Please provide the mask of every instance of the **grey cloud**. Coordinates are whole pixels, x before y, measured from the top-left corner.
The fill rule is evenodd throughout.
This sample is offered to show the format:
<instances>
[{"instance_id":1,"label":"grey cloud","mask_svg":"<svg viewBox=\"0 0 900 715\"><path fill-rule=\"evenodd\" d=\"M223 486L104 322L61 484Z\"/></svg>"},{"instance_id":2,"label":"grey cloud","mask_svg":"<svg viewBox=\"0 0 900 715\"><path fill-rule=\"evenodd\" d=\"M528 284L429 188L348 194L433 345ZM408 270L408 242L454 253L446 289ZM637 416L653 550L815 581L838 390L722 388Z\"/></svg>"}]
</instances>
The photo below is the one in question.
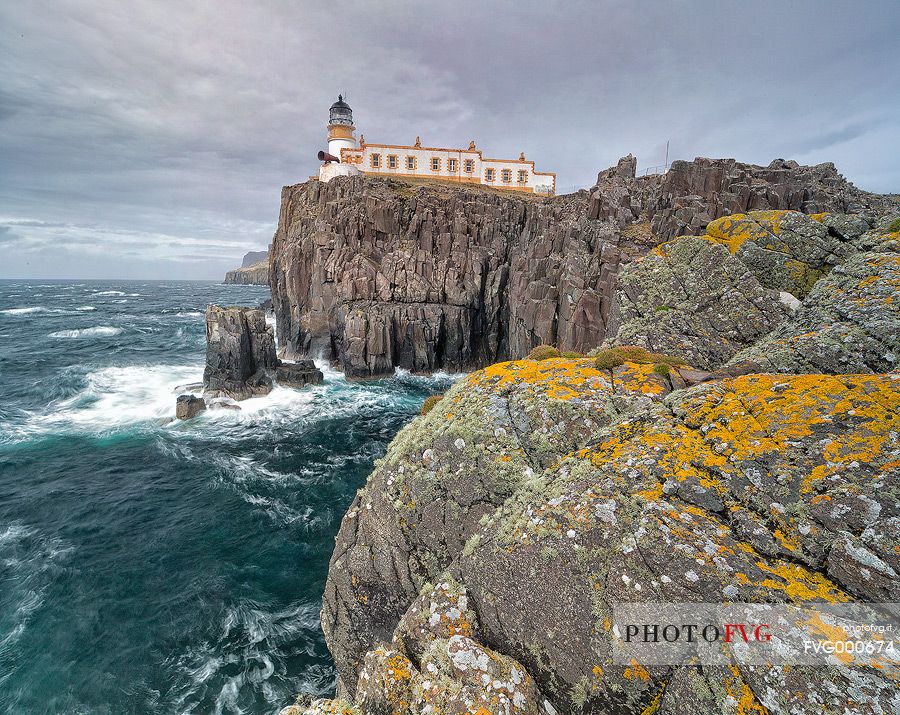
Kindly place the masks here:
<instances>
[{"instance_id":1,"label":"grey cloud","mask_svg":"<svg viewBox=\"0 0 900 715\"><path fill-rule=\"evenodd\" d=\"M315 153L323 144L327 108L339 90L348 94L359 128L370 141L464 144L472 139L494 156L526 154L557 174L563 191L591 184L597 172L631 150L644 168L662 163L667 139L671 158L726 156L764 163L779 155L810 163L832 160L847 177L869 190L898 191L900 77L896 52L900 13L892 0L852 5L835 2L531 2L343 2L339 5L309 2L221 0L213 5L139 0L125 4L111 0L35 0L0 5L0 223L13 226L31 252L44 251L42 269L62 276L74 266L117 274L122 265L99 262L91 251L139 251L127 264L138 277L218 277L246 251L266 246L275 230L281 185L302 181L316 171ZM9 260L0 269L1 276L22 275L23 263Z\"/></svg>"}]
</instances>

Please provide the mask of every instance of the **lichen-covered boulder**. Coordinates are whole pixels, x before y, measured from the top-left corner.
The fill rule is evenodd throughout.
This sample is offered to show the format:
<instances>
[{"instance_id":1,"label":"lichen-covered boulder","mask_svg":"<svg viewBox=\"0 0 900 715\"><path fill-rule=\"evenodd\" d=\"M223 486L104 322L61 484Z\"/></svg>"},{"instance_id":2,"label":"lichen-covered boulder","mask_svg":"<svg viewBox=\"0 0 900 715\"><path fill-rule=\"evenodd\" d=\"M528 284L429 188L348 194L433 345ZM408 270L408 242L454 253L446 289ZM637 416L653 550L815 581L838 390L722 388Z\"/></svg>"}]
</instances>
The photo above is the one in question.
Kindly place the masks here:
<instances>
[{"instance_id":1,"label":"lichen-covered boulder","mask_svg":"<svg viewBox=\"0 0 900 715\"><path fill-rule=\"evenodd\" d=\"M466 590L448 576L432 587L429 583L398 625L391 646L379 645L366 654L356 690L356 700L367 715L470 715L474 713L487 713L499 715L547 715L548 709L532 678L518 662L475 641L477 630L476 617L468 608Z\"/></svg>"},{"instance_id":2,"label":"lichen-covered boulder","mask_svg":"<svg viewBox=\"0 0 900 715\"><path fill-rule=\"evenodd\" d=\"M744 350L733 358L728 367L744 363L755 365L757 370L789 373L820 372L836 374L896 371L900 361L900 236L895 239L885 232L872 231L864 235L867 242L875 245L874 250L857 253L816 284L807 298L792 317L758 343Z\"/></svg>"},{"instance_id":3,"label":"lichen-covered boulder","mask_svg":"<svg viewBox=\"0 0 900 715\"><path fill-rule=\"evenodd\" d=\"M779 299L777 292L764 287L752 272L722 244L696 237L680 237L658 247L620 272L606 344L637 344L651 350L679 355L696 367L706 369L719 367L743 348L750 346L773 329L789 315L790 311Z\"/></svg>"},{"instance_id":4,"label":"lichen-covered boulder","mask_svg":"<svg viewBox=\"0 0 900 715\"><path fill-rule=\"evenodd\" d=\"M366 713L476 712L474 704L488 712L684 714L689 693L696 711L792 713L890 712L895 706L894 673L846 665L773 667L735 663L727 667L661 666L613 659L612 607L633 601L832 603L899 600L900 555L896 553L900 507L900 375L744 375L671 392L671 382L648 367L628 364L600 373L586 359L506 362L460 380L428 415L416 419L398 435L342 525L327 585L322 624L344 684Z\"/></svg>"},{"instance_id":5,"label":"lichen-covered boulder","mask_svg":"<svg viewBox=\"0 0 900 715\"><path fill-rule=\"evenodd\" d=\"M722 217L709 223L706 228L706 236L712 240L721 243L749 269L765 287L786 292L798 298L805 297L813 285L835 265L855 251L854 247L843 239L836 228L830 228L823 223L821 216L812 217L795 211L769 210ZM852 224L848 228L852 233L856 224Z\"/></svg>"},{"instance_id":6,"label":"lichen-covered boulder","mask_svg":"<svg viewBox=\"0 0 900 715\"><path fill-rule=\"evenodd\" d=\"M670 674L667 669L621 667L611 661L611 603L634 601L806 601L886 600L889 576L900 568L900 557L888 547L898 513L900 426L900 376L782 376L752 375L674 393L647 414L631 418L601 432L596 443L561 460L506 503L490 519L451 569L465 586L486 642L505 644L504 651L521 662L562 712L643 712ZM793 696L790 687L768 691L757 681L752 688L770 709L788 712ZM859 673L801 671L793 675L810 685L819 676L843 687ZM855 556L848 547L848 533L865 535Z\"/></svg>"},{"instance_id":7,"label":"lichen-covered boulder","mask_svg":"<svg viewBox=\"0 0 900 715\"><path fill-rule=\"evenodd\" d=\"M653 371L653 365L628 363L609 370L598 370L592 359L525 360L496 364L457 382L434 408L399 432L343 519L329 570L322 611L322 626L345 686L356 682L363 655L377 642L389 642L395 628L426 582L438 579L487 516L562 455L587 445L599 429L664 397L671 390L669 379Z\"/></svg>"},{"instance_id":8,"label":"lichen-covered boulder","mask_svg":"<svg viewBox=\"0 0 900 715\"><path fill-rule=\"evenodd\" d=\"M363 715L360 709L355 705L341 699L312 699L301 695L295 704L281 709L278 715Z\"/></svg>"}]
</instances>

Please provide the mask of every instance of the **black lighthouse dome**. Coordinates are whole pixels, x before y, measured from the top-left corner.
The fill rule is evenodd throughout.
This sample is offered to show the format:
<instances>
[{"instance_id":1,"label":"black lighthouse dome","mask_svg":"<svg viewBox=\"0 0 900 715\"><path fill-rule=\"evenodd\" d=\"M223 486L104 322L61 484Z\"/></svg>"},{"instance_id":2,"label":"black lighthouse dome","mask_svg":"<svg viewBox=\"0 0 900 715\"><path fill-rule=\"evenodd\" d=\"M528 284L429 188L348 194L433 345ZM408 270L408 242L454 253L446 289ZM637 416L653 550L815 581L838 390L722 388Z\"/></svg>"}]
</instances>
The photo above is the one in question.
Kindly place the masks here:
<instances>
[{"instance_id":1,"label":"black lighthouse dome","mask_svg":"<svg viewBox=\"0 0 900 715\"><path fill-rule=\"evenodd\" d=\"M352 126L353 124L352 109L343 99L342 95L339 95L338 100L330 106L330 110L329 123Z\"/></svg>"}]
</instances>

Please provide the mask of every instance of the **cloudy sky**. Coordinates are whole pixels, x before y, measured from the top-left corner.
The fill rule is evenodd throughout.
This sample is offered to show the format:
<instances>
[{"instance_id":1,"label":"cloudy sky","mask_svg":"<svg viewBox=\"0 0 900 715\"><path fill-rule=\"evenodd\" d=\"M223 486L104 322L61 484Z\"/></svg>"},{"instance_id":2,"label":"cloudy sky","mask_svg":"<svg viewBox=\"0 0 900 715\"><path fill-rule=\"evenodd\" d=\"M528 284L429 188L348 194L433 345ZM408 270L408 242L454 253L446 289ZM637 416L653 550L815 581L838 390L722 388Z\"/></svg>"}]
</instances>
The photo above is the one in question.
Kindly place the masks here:
<instances>
[{"instance_id":1,"label":"cloudy sky","mask_svg":"<svg viewBox=\"0 0 900 715\"><path fill-rule=\"evenodd\" d=\"M247 250L264 248L275 229L281 186L302 181L316 171L315 152L323 147L327 109L339 91L348 96L358 127L371 142L411 143L418 134L427 145L465 145L471 138L496 157L526 152L543 170L554 170L562 191L591 185L598 171L630 151L638 157L639 170L662 163L668 139L671 159L713 155L764 164L779 156L809 163L831 161L860 188L900 192L900 4L898 0L734 2L677 0L584 2L455 0L438 3L381 1L213 0L202 2L150 0L30 0L0 3L0 277L220 278Z\"/></svg>"}]
</instances>

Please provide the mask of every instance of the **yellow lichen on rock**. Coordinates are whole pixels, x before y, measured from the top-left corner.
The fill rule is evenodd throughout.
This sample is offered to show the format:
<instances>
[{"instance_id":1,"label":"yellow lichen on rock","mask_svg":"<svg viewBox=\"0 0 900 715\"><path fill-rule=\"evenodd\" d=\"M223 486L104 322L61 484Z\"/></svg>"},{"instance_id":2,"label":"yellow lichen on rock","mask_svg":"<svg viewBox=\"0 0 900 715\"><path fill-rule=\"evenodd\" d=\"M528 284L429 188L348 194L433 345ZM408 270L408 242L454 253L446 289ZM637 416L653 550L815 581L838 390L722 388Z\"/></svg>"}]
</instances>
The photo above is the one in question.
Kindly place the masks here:
<instances>
[{"instance_id":1,"label":"yellow lichen on rock","mask_svg":"<svg viewBox=\"0 0 900 715\"><path fill-rule=\"evenodd\" d=\"M707 224L706 235L714 240L727 246L732 254L736 254L743 244L751 240L764 244L778 236L781 230L781 219L788 211L771 210L767 211L755 211L748 214L736 214L717 219Z\"/></svg>"}]
</instances>

